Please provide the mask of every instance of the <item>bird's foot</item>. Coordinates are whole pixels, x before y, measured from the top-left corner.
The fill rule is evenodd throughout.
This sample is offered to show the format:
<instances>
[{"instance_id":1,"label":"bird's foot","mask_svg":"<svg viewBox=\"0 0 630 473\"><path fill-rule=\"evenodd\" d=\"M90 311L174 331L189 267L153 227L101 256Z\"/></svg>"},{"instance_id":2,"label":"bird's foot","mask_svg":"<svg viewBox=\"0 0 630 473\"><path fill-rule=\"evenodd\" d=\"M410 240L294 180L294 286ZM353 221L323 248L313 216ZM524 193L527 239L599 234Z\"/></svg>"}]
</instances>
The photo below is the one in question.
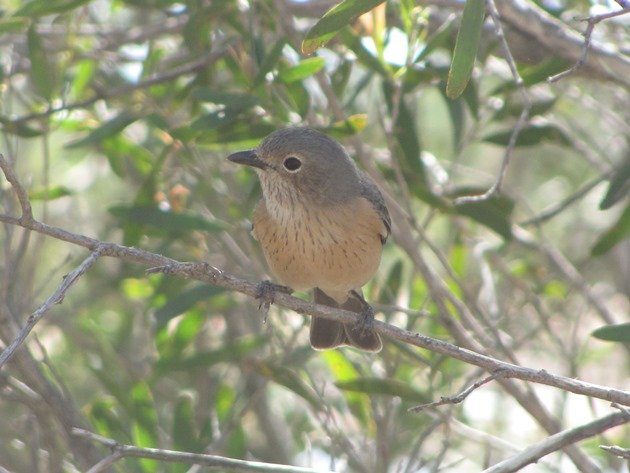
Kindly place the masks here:
<instances>
[{"instance_id":1,"label":"bird's foot","mask_svg":"<svg viewBox=\"0 0 630 473\"><path fill-rule=\"evenodd\" d=\"M360 316L356 324L359 329L360 329L362 334L364 335L372 331L374 321L375 317L375 313L374 309L364 298L358 291L352 290L351 293L361 304L362 308Z\"/></svg>"},{"instance_id":2,"label":"bird's foot","mask_svg":"<svg viewBox=\"0 0 630 473\"><path fill-rule=\"evenodd\" d=\"M275 296L277 292L290 294L294 291L289 287L273 283L270 281L266 280L259 283L256 289L255 297L259 302L258 310L263 310L264 314L263 323L266 323L269 309L275 300Z\"/></svg>"}]
</instances>

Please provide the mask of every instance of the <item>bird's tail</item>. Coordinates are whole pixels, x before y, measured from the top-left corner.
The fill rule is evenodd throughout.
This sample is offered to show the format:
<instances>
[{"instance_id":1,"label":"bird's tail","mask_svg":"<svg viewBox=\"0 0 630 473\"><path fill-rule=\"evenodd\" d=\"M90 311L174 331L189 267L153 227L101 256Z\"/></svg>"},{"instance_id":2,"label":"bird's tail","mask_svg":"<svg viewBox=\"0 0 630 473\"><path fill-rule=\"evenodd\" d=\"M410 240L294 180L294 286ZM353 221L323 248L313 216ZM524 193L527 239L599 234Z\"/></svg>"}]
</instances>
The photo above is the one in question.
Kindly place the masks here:
<instances>
[{"instance_id":1,"label":"bird's tail","mask_svg":"<svg viewBox=\"0 0 630 473\"><path fill-rule=\"evenodd\" d=\"M359 324L345 324L327 319L316 317L312 317L310 329L310 342L313 348L320 350L329 349L344 345L352 346L365 351L374 352L379 352L382 348L382 343L379 335L375 332L364 327ZM357 298L351 297L342 305L337 304L335 300L331 298L318 288L314 288L314 303L325 305L335 308L340 308L362 314L363 306Z\"/></svg>"}]
</instances>

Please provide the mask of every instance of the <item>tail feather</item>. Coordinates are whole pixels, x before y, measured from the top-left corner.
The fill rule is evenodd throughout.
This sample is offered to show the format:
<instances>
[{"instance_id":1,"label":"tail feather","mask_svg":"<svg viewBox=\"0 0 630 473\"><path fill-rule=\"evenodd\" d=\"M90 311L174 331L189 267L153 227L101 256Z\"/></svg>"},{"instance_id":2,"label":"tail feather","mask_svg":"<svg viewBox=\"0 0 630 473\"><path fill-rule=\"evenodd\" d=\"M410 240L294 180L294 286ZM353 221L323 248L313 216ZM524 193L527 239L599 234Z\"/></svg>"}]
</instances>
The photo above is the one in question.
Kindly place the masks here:
<instances>
[{"instance_id":1,"label":"tail feather","mask_svg":"<svg viewBox=\"0 0 630 473\"><path fill-rule=\"evenodd\" d=\"M373 331L367 330L355 324L344 324L334 321L317 317L313 317L311 322L310 333L310 341L313 348L320 350L329 349L344 345L349 345L370 352L379 352L382 348L382 343L379 335ZM314 302L336 308L341 308L361 314L363 309L361 303L355 297L350 297L344 304L340 305L318 288L314 289Z\"/></svg>"}]
</instances>

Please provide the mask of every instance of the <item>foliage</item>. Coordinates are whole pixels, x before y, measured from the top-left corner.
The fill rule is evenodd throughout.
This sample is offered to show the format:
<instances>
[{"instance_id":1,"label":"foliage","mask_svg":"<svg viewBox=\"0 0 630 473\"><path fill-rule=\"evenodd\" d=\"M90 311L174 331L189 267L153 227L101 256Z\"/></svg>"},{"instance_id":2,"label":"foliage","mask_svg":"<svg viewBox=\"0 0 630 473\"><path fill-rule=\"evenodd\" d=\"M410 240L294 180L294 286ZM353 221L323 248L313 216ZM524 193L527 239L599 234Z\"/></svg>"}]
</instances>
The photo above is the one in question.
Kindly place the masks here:
<instances>
[{"instance_id":1,"label":"foliage","mask_svg":"<svg viewBox=\"0 0 630 473\"><path fill-rule=\"evenodd\" d=\"M387 322L504 360L628 390L628 323L617 337L614 325L628 320L630 283L628 175L628 90L622 84L577 74L551 85L546 78L571 65L528 41L507 32L531 105L529 120L517 135L502 192L484 200L460 199L483 194L493 184L524 103L506 64L490 20L484 23L483 1L469 0L464 11L433 6L432 2L347 0L326 13L313 2L158 0L9 0L0 19L2 153L11 160L29 192L37 219L76 233L142 248L182 261L203 260L227 272L258 281L268 277L248 221L260 190L254 173L226 162L228 153L253 146L274 129L297 124L313 126L340 140L383 189L394 218L395 238L387 244L379 272L363 291ZM63 304L48 315L20 355L0 372L0 467L13 471L85 471L108 451L86 454L69 434L70 412L92 431L122 443L348 471L477 471L513 453L499 438L521 446L548 436L545 425L575 426L610 409L608 405L559 391L533 390L520 398L494 381L457 406L449 405L411 415L408 408L457 393L484 375L480 370L438 354L387 341L382 352L372 357L347 349L318 353L308 347L305 318L273 307L265 325L256 301L220 289L164 275L145 275L145 268L115 260L101 260L68 294ZM2 237L0 335L6 347L26 318L86 255L81 249L4 224ZM188 471L186 466L143 459L117 461L118 472ZM1 214L20 215L10 186L0 185ZM624 468L604 452L589 450L585 456L614 472ZM587 14L585 2L565 2L557 17ZM543 471L568 471L564 462L558 452ZM609 440L622 444L628 427L610 431ZM614 36L616 26L601 22L597 31ZM473 429L494 435L480 443Z\"/></svg>"}]
</instances>

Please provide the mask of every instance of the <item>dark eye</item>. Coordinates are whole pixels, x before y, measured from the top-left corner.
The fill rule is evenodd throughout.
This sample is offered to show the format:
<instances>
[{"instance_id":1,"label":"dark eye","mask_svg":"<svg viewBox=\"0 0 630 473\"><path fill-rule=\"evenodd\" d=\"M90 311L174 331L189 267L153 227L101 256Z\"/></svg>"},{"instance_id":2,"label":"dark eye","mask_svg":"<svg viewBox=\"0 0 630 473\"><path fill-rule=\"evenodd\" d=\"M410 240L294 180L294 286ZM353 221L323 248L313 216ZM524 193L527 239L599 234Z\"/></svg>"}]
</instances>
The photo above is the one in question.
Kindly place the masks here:
<instances>
[{"instance_id":1,"label":"dark eye","mask_svg":"<svg viewBox=\"0 0 630 473\"><path fill-rule=\"evenodd\" d=\"M294 172L298 170L301 166L302 165L301 161L297 157L291 156L289 157L288 157L284 160L283 165L288 171Z\"/></svg>"}]
</instances>

